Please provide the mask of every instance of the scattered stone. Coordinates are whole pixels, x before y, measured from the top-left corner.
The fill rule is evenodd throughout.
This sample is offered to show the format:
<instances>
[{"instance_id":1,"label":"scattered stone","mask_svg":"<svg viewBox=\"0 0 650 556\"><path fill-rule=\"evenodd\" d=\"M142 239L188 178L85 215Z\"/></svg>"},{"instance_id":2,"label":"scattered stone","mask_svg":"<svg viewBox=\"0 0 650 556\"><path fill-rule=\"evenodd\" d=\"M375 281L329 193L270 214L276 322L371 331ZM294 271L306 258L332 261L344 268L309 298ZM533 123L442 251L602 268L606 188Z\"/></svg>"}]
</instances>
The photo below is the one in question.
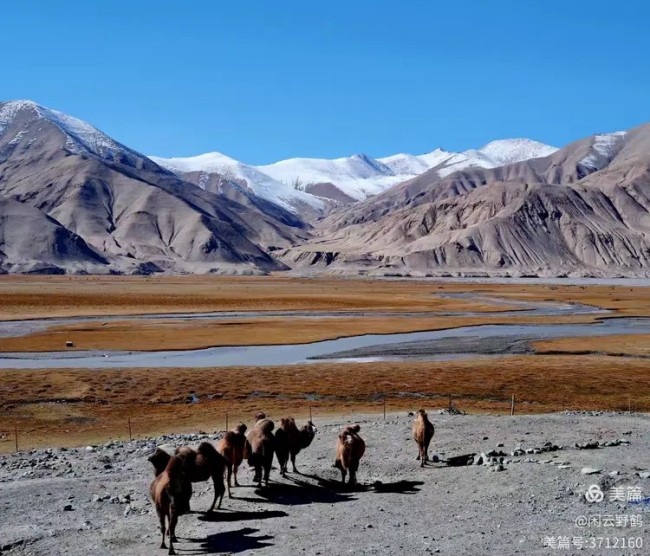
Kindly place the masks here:
<instances>
[{"instance_id":1,"label":"scattered stone","mask_svg":"<svg viewBox=\"0 0 650 556\"><path fill-rule=\"evenodd\" d=\"M619 475L620 473L619 471L615 470L616 471L612 471L609 473L608 474L609 477L615 477Z\"/></svg>"},{"instance_id":2,"label":"scattered stone","mask_svg":"<svg viewBox=\"0 0 650 556\"><path fill-rule=\"evenodd\" d=\"M646 471L642 472L639 472L638 475L641 478L646 479L650 478L650 472Z\"/></svg>"},{"instance_id":3,"label":"scattered stone","mask_svg":"<svg viewBox=\"0 0 650 556\"><path fill-rule=\"evenodd\" d=\"M602 470L595 468L587 467L585 467L581 469L581 474L586 475L590 475L597 474L601 473Z\"/></svg>"},{"instance_id":4,"label":"scattered stone","mask_svg":"<svg viewBox=\"0 0 650 556\"><path fill-rule=\"evenodd\" d=\"M71 504L67 504L63 506L63 511L73 511L73 506Z\"/></svg>"},{"instance_id":5,"label":"scattered stone","mask_svg":"<svg viewBox=\"0 0 650 556\"><path fill-rule=\"evenodd\" d=\"M584 450L591 449L595 449L599 448L599 444L598 441L591 441L593 442L582 443L584 444L576 443L575 446L578 449Z\"/></svg>"}]
</instances>

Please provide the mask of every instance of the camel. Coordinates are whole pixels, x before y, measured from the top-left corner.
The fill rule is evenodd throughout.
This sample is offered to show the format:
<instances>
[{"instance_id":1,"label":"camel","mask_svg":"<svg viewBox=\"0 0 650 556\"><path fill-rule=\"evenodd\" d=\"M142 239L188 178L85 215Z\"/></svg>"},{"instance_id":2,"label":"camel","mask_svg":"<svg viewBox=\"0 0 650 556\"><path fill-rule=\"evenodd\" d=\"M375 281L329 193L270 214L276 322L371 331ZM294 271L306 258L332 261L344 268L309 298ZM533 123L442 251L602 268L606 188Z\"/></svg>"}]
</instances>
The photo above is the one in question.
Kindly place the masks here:
<instances>
[{"instance_id":1,"label":"camel","mask_svg":"<svg viewBox=\"0 0 650 556\"><path fill-rule=\"evenodd\" d=\"M428 460L428 453L429 445L434 434L434 425L429 420L426 411L420 408L417 413L413 425L413 437L418 446L419 452L417 459L420 460L420 466L423 467Z\"/></svg>"},{"instance_id":2,"label":"camel","mask_svg":"<svg viewBox=\"0 0 650 556\"><path fill-rule=\"evenodd\" d=\"M213 500L208 512L212 511L219 500L217 508L221 507L222 500L226 490L224 483L228 462L210 442L202 442L196 450L186 446L177 448L175 454L182 456L186 474L191 482L203 482L212 478L215 492ZM153 455L148 458L153 465L157 476L161 473L172 457L162 449L157 448Z\"/></svg>"},{"instance_id":3,"label":"camel","mask_svg":"<svg viewBox=\"0 0 650 556\"><path fill-rule=\"evenodd\" d=\"M294 473L298 473L295 461L297 454L303 449L307 448L313 440L316 432L316 429L311 420L299 430L293 417L281 418L280 426L275 433L275 449L282 476L286 476L289 457L290 456Z\"/></svg>"},{"instance_id":4,"label":"camel","mask_svg":"<svg viewBox=\"0 0 650 556\"><path fill-rule=\"evenodd\" d=\"M342 475L342 483L345 484L346 475L349 470L350 475L348 484L352 485L356 484L356 473L358 469L360 460L365 452L365 443L359 435L360 427L358 424L345 427L338 437L336 445L336 458L334 466L340 470Z\"/></svg>"},{"instance_id":5,"label":"camel","mask_svg":"<svg viewBox=\"0 0 650 556\"><path fill-rule=\"evenodd\" d=\"M162 540L160 548L167 548L165 544L165 535L169 533L169 555L176 554L172 543L176 541L175 530L179 515L190 512L189 502L192 494L192 487L187 472L183 455L175 455L170 457L168 462L164 469L156 475L150 487L150 491L160 522L160 527L162 535Z\"/></svg>"},{"instance_id":6,"label":"camel","mask_svg":"<svg viewBox=\"0 0 650 556\"><path fill-rule=\"evenodd\" d=\"M264 476L265 486L268 486L269 476L273 460L274 450L274 437L273 433L274 425L273 421L266 419L261 419L256 422L246 438L244 446L244 458L246 458L250 466L255 468L254 480L261 486L262 478L262 471L264 471Z\"/></svg>"},{"instance_id":7,"label":"camel","mask_svg":"<svg viewBox=\"0 0 650 556\"><path fill-rule=\"evenodd\" d=\"M246 424L240 423L234 430L227 432L223 439L221 439L217 446L217 451L227 460L227 485L229 498L232 498L231 489L231 478L234 474L234 482L235 486L239 486L237 478L238 469L243 459L244 446L246 439L245 433L247 429Z\"/></svg>"}]
</instances>

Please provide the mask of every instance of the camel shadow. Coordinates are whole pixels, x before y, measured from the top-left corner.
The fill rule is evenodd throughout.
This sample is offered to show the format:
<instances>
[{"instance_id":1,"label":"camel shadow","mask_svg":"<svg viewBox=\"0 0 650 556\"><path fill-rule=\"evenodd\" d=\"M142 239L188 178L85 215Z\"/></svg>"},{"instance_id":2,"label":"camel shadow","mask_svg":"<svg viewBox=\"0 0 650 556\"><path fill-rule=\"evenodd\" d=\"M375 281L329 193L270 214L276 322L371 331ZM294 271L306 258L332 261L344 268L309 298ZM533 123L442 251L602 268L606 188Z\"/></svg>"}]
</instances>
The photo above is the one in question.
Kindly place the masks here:
<instances>
[{"instance_id":1,"label":"camel shadow","mask_svg":"<svg viewBox=\"0 0 650 556\"><path fill-rule=\"evenodd\" d=\"M239 500L254 502L264 502L290 506L317 503L325 503L330 504L347 501L353 499L350 495L342 494L327 487L327 485L314 484L296 477L286 477L290 482L275 483L271 482L267 487L259 488L255 493L261 498L243 497L238 497ZM318 479L316 476L301 475L303 476Z\"/></svg>"},{"instance_id":2,"label":"camel shadow","mask_svg":"<svg viewBox=\"0 0 650 556\"><path fill-rule=\"evenodd\" d=\"M201 521L210 522L230 522L250 520L258 520L285 517L290 515L283 511L275 510L249 511L237 511L219 510L221 511L207 513L197 518Z\"/></svg>"},{"instance_id":3,"label":"camel shadow","mask_svg":"<svg viewBox=\"0 0 650 556\"><path fill-rule=\"evenodd\" d=\"M183 554L192 555L222 553L229 553L234 554L258 549L273 546L273 543L267 542L275 537L268 535L252 536L256 533L259 533L259 529L247 527L238 530L230 531L208 535L205 539L183 539L192 542L196 542L201 543L200 547L187 550L177 548L178 552Z\"/></svg>"},{"instance_id":4,"label":"camel shadow","mask_svg":"<svg viewBox=\"0 0 650 556\"><path fill-rule=\"evenodd\" d=\"M376 481L372 484L366 485L359 483L352 485L348 483L344 484L338 480L327 479L316 475L303 475L315 480L323 487L331 491L341 493L362 492L413 494L419 492L419 487L425 483L422 481L413 481L403 480L387 483L380 481Z\"/></svg>"}]
</instances>

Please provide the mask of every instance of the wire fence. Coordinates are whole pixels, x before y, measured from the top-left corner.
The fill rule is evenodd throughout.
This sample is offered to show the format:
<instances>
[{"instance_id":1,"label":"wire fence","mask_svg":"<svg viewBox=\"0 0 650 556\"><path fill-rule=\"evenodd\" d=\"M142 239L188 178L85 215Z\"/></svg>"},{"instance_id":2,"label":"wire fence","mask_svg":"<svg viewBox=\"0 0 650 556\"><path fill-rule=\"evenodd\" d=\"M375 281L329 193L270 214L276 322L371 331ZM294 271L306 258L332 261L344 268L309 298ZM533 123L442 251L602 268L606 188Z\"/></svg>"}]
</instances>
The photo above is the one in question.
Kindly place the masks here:
<instances>
[{"instance_id":1,"label":"wire fence","mask_svg":"<svg viewBox=\"0 0 650 556\"><path fill-rule=\"evenodd\" d=\"M484 413L510 415L567 411L604 411L625 413L640 412L650 412L650 404L634 400L631 394L623 401L619 398L606 405L587 407L583 404L576 405L566 402L560 402L541 404L518 398L514 393L508 396L486 396L450 394L435 395L385 396L378 395L364 398L352 398L337 406L315 400L309 405L301 405L294 411L277 410L268 416L278 421L281 416L291 414L298 419L335 418L354 421L371 414L387 419L396 413L410 413L422 408L434 413L461 414ZM230 430L241 421L249 425L254 419L254 412L239 409L225 408L221 411L212 407L209 414L204 414L202 405L197 402L194 418L182 424L167 420L163 426L159 420L154 426L149 415L119 419L92 418L92 425L82 419L78 426L68 423L63 434L60 427L34 426L25 421L0 428L0 454L23 451L38 448L64 446L68 447L117 441L136 440L172 434L185 434L189 433L214 434ZM264 399L259 402L260 411L264 409ZM205 430L209 421L211 430ZM286 400L289 406L292 400Z\"/></svg>"}]
</instances>

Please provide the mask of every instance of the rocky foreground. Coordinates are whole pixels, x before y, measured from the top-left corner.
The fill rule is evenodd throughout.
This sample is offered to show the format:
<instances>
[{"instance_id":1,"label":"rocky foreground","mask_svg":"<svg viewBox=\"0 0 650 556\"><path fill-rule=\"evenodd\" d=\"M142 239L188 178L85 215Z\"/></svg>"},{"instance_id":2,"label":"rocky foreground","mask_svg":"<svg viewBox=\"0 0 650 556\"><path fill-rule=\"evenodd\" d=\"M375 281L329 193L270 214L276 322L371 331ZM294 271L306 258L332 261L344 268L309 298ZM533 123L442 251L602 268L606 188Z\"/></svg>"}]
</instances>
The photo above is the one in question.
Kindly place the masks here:
<instances>
[{"instance_id":1,"label":"rocky foreground","mask_svg":"<svg viewBox=\"0 0 650 556\"><path fill-rule=\"evenodd\" d=\"M356 418L368 447L359 472L360 486L353 491L340 487L338 470L332 468L334 442L340 428L351 421L343 419L316 420L318 432L312 446L298 456L299 474L290 473L287 479L281 479L275 467L270 488L259 490L252 485L252 473L244 462L233 500L225 498L222 509L206 516L203 512L212 500L212 486L207 483L195 485L191 514L180 517L178 554L407 554L434 553L455 555L508 554L647 554L650 546L650 415L568 413L538 416L447 415L431 412L436 429L431 452L441 460L422 469L415 459L417 450L410 433L412 418L405 414ZM0 554L162 554L157 518L147 493L154 472L147 458L159 444L197 444L204 434L155 438L70 449L47 449L0 456ZM591 504L584 497L590 486L597 484L604 497L601 502L597 495ZM622 539L641 539L643 547L621 548ZM592 520L589 528L576 527L584 515Z\"/></svg>"}]
</instances>

